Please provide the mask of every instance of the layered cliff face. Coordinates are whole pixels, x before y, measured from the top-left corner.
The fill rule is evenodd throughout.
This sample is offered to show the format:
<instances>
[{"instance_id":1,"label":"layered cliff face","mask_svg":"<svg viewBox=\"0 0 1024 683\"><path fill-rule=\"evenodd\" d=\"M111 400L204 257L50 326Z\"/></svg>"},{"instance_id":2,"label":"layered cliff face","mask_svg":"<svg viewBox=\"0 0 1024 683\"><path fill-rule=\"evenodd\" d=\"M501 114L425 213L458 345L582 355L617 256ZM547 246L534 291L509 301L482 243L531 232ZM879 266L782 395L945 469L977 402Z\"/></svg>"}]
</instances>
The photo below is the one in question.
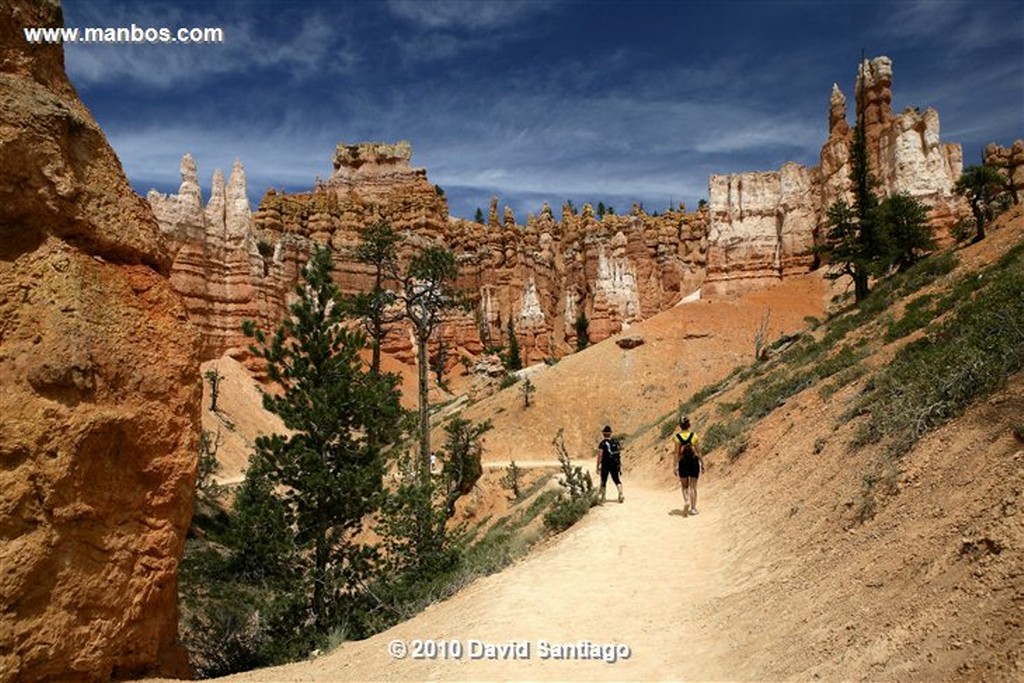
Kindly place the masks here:
<instances>
[{"instance_id":1,"label":"layered cliff face","mask_svg":"<svg viewBox=\"0 0 1024 683\"><path fill-rule=\"evenodd\" d=\"M209 219L220 212L216 179L210 202L204 210L192 159L182 160L183 183L178 195L149 194L161 227L176 249L171 277L204 335L204 357L211 358L244 342L238 331L243 317L254 318L265 330L277 326L313 241L330 245L335 254L335 278L344 292L364 291L372 285L372 268L353 259L352 250L360 243L358 229L385 218L404 239L400 259L403 263L424 244L443 244L455 250L460 268L459 287L471 293L476 309L470 314L452 314L441 329L442 343L477 355L489 347L505 344L510 316L527 363L559 356L574 346L577 314L588 317L590 339L597 341L663 309L700 286L707 253L705 213L670 212L654 218L637 208L632 215L596 217L589 205L576 215L566 207L557 221L548 206L520 225L507 207L499 221L496 199L492 204L489 226L449 218L446 200L421 169L410 167L411 149L408 143L337 145L332 176L316 182L311 192L291 194L268 191L250 222L240 211L236 230ZM400 331L385 339L384 350L410 363L416 355L410 334Z\"/></svg>"},{"instance_id":2,"label":"layered cliff face","mask_svg":"<svg viewBox=\"0 0 1024 683\"><path fill-rule=\"evenodd\" d=\"M202 361L217 357L230 348L243 346L248 343L241 331L242 320L249 318L264 322L280 319L284 312L285 294L295 277L286 277L282 256L266 249L262 253L254 235L244 171L240 162L236 162L226 185L221 170L214 172L209 202L204 206L195 161L187 154L181 164L182 181L178 194L166 196L151 190L148 199L172 254L171 283L184 300L189 318L200 331L202 342Z\"/></svg>"},{"instance_id":3,"label":"layered cliff face","mask_svg":"<svg viewBox=\"0 0 1024 683\"><path fill-rule=\"evenodd\" d=\"M61 9L57 2L0 0L0 378L0 644L0 681L100 680L150 672L180 675L189 673L184 653L177 642L176 571L191 514L201 390L195 333L165 275L170 263L151 209L129 187L116 156L64 75L61 46L29 46L23 41L22 26L61 26Z\"/></svg>"},{"instance_id":4,"label":"layered cliff face","mask_svg":"<svg viewBox=\"0 0 1024 683\"><path fill-rule=\"evenodd\" d=\"M707 277L709 293L749 289L793 273L804 272L817 266L812 247L827 228L826 211L838 198L850 196L849 162L852 132L846 118L846 99L837 86L833 86L829 110L829 135L820 152L820 165L813 168L788 163L778 172L712 176L710 181L711 245ZM929 217L936 232L945 233L963 212L962 202L953 194L953 188L962 171L962 152L959 145L940 142L938 113L930 108L922 112L911 108L896 116L891 109L893 73L891 60L886 56L864 61L859 67L855 88L858 114L864 122L869 162L883 196L906 192L930 207Z\"/></svg>"},{"instance_id":5,"label":"layered cliff face","mask_svg":"<svg viewBox=\"0 0 1024 683\"><path fill-rule=\"evenodd\" d=\"M709 184L712 246L708 257L707 288L709 292L723 293L755 283L777 280L788 275L808 272L815 265L811 250L819 205L817 174L814 170L793 163L785 165L780 172L750 173L711 177Z\"/></svg>"}]
</instances>

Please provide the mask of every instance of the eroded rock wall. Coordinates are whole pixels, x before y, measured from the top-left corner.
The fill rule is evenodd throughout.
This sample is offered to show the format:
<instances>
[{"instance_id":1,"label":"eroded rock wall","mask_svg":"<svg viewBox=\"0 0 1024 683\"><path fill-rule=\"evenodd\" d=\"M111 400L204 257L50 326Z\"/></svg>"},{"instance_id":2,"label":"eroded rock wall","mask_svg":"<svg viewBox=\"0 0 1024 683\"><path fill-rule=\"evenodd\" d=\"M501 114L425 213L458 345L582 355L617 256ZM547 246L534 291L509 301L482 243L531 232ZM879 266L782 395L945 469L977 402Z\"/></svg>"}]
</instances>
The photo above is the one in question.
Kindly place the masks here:
<instances>
[{"instance_id":1,"label":"eroded rock wall","mask_svg":"<svg viewBox=\"0 0 1024 683\"><path fill-rule=\"evenodd\" d=\"M311 192L286 194L269 189L251 220L240 216L234 229L210 217L221 213L221 193L216 175L210 200L204 208L193 161L187 156L182 162L182 186L177 195L150 194L150 201L175 252L172 279L204 335L204 357L213 357L245 342L237 331L245 316L269 330L278 324L313 242L330 245L335 254L335 278L345 292L364 291L372 286L372 269L351 257L361 228L384 218L404 237L399 260L403 262L426 243L443 244L455 250L460 268L460 287L473 294L474 312L449 316L442 329L443 344L477 355L489 347L507 344L507 324L511 318L526 363L559 356L574 347L576 315L581 311L590 321L589 335L595 342L662 310L700 286L706 261L706 214L678 211L651 217L637 207L631 215L597 218L588 204L578 214L565 207L559 220L547 206L520 225L507 207L500 220L496 199L492 204L488 225L450 218L443 194L428 181L425 171L411 167L409 143L366 143L336 146L333 173L327 180L317 180ZM383 350L412 363L416 352L411 334L400 329L386 339Z\"/></svg>"},{"instance_id":2,"label":"eroded rock wall","mask_svg":"<svg viewBox=\"0 0 1024 683\"><path fill-rule=\"evenodd\" d=\"M249 342L240 331L243 319L257 319L266 329L272 321L279 321L284 314L287 295L296 280L299 267L295 259L288 260L285 248L261 252L255 236L247 192L244 170L240 162L235 163L227 183L219 169L214 172L209 200L204 207L195 160L187 153L181 163L182 182L178 194L164 195L151 190L148 199L172 253L171 284L184 300L189 318L199 330L202 340L201 359L206 360L218 357L229 349L246 346Z\"/></svg>"},{"instance_id":3,"label":"eroded rock wall","mask_svg":"<svg viewBox=\"0 0 1024 683\"><path fill-rule=\"evenodd\" d=\"M850 149L853 135L846 118L846 98L835 84L829 102L829 133L820 153L820 165L810 168L788 163L778 172L736 174L711 177L709 185L711 224L711 243L706 289L710 294L754 288L786 276L818 267L812 250L827 228L827 210L838 198L850 198ZM944 235L964 211L962 203L952 192L963 168L961 145L941 142L938 113L930 108L922 112L911 108L896 116L891 109L893 72L891 59L882 56L859 64L855 88L858 116L864 123L870 168L881 186L877 190L883 197L905 192L928 205L930 222L938 235Z\"/></svg>"},{"instance_id":4,"label":"eroded rock wall","mask_svg":"<svg viewBox=\"0 0 1024 683\"><path fill-rule=\"evenodd\" d=\"M177 567L191 515L201 399L197 336L166 276L171 262L150 207L131 190L113 150L65 77L61 46L26 44L21 29L26 26L61 26L61 9L57 2L0 0L0 383L0 681L98 681L145 674L188 675L187 659L177 640Z\"/></svg>"}]
</instances>

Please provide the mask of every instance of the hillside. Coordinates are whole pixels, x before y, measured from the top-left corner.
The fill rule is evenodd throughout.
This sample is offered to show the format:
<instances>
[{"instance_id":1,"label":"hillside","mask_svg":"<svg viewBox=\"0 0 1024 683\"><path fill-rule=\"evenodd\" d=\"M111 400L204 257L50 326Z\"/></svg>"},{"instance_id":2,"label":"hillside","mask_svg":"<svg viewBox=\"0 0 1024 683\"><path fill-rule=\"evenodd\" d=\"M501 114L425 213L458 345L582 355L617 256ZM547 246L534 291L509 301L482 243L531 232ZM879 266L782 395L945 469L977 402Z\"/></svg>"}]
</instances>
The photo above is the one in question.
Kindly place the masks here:
<instances>
[{"instance_id":1,"label":"hillside","mask_svg":"<svg viewBox=\"0 0 1024 683\"><path fill-rule=\"evenodd\" d=\"M772 338L799 330L805 316L821 317L830 293L821 279L804 278L740 299L683 304L629 330L646 343L627 352L608 340L535 375L537 406L525 409L515 386L463 411L468 418L493 420L486 457L497 465L515 453L537 460L554 458L549 442L557 427L565 427L570 453L589 457L599 426L608 421L626 438L626 504L596 508L582 522L504 572L483 579L405 623L365 641L349 642L313 661L238 675L228 680L270 681L535 679L539 680L698 679L769 680L1017 680L1021 677L1024 524L1019 505L1024 482L1024 379L1020 373L937 429L926 432L904 455L887 457L886 440L851 447L863 425L883 425L888 417L851 411L879 371L892 365L899 349L923 335L919 330L894 338L888 331L922 300L935 301L965 282L981 282L993 275L979 272L1005 255L1024 242L1024 211L1019 207L1001 218L986 241L957 251L955 269L935 276L840 336L836 330L857 311L850 310L815 329L807 339L832 343L823 360L835 359L842 346L862 350L863 359L839 364L770 405L710 453L701 488L701 516L683 518L676 486L666 470L666 434L680 402L713 381L720 390L691 413L701 435L716 425L735 426L755 388L770 394L780 372L794 374L811 365L789 350L745 372L728 374L752 358L752 333L766 308L772 310ZM396 659L388 653L389 642L435 639L531 644L530 658L510 661ZM540 641L628 644L631 655L616 662L543 660Z\"/></svg>"}]
</instances>

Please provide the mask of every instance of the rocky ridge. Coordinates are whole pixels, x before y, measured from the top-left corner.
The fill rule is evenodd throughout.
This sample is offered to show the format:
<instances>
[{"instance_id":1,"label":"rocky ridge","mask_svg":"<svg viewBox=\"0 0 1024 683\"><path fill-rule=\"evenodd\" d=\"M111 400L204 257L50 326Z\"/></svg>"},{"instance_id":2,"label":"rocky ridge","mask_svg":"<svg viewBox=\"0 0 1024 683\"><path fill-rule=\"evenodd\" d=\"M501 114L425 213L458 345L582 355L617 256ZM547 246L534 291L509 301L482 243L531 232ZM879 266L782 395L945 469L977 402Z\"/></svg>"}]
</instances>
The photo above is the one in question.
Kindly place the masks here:
<instances>
[{"instance_id":1,"label":"rocky ridge","mask_svg":"<svg viewBox=\"0 0 1024 683\"><path fill-rule=\"evenodd\" d=\"M815 168L787 162L779 171L710 176L708 209L688 214L683 208L654 217L636 206L628 216L596 216L589 205L578 212L564 205L558 218L547 204L520 224L509 207L500 212L496 197L491 203L486 225L449 217L443 192L429 181L425 170L411 167L412 149L408 142L338 144L333 155L333 172L327 180L317 178L311 191L289 194L268 190L250 221L243 186L236 184L236 208L225 207L225 221L211 219L223 210L217 180L204 211L191 157L182 161L182 188L176 196L149 195L165 235L176 247L172 278L204 335L204 359L245 343L238 330L242 319L251 316L267 329L277 324L313 241L331 245L336 255L336 279L345 291L363 290L370 282L370 270L350 257L361 227L384 218L406 238L404 259L425 242L445 243L457 252L463 288L473 293L475 312L451 317L441 332L442 343L472 355L505 343L510 318L527 362L557 357L575 348L577 315L587 316L591 341L599 341L673 305L700 288L712 296L755 288L820 266L812 250L827 227L826 209L838 198L850 195L849 160L852 131L847 119L847 99L835 84L829 100L828 135ZM950 227L965 210L951 190L963 167L960 146L940 142L938 114L932 109L892 113L892 60L881 56L858 65L857 108L864 120L871 164L885 194L907 192L928 204L936 231ZM387 339L385 350L409 362L416 355L410 335L402 332ZM1011 164L1012 153L992 152ZM231 178L243 175L238 164Z\"/></svg>"},{"instance_id":2,"label":"rocky ridge","mask_svg":"<svg viewBox=\"0 0 1024 683\"><path fill-rule=\"evenodd\" d=\"M192 157L182 159L182 187L175 196L151 192L149 198L164 232L176 249L171 278L204 334L204 359L245 343L237 331L243 318L251 317L267 328L277 325L313 241L330 245L336 255L336 280L346 293L368 288L372 271L350 255L359 242L358 229L384 218L404 237L402 261L416 248L430 242L446 244L456 252L460 268L460 286L474 294L475 313L451 316L442 330L443 343L477 356L489 347L505 343L510 316L527 363L559 356L575 345L577 315L581 312L588 317L590 339L598 342L634 322L663 310L699 286L707 255L706 214L680 210L653 217L637 206L630 215L597 217L588 204L578 214L565 206L558 221L547 205L520 225L508 207L499 221L496 198L492 203L488 225L450 218L443 194L428 181L425 171L410 167L411 147L407 144L368 143L337 146L333 173L326 181L318 179L311 192L286 194L269 189L250 222L241 209L223 223L209 219L221 210L216 180L209 204L203 207ZM410 334L396 334L386 340L385 351L411 361L415 354Z\"/></svg>"},{"instance_id":3,"label":"rocky ridge","mask_svg":"<svg viewBox=\"0 0 1024 683\"><path fill-rule=\"evenodd\" d=\"M65 76L61 45L30 45L22 39L23 26L62 26L62 13L58 2L0 0L0 378L0 681L92 681L152 672L187 676L189 664L177 638L177 567L191 515L201 392L197 336L167 278L171 263L152 210L131 188L111 147Z\"/></svg>"},{"instance_id":4,"label":"rocky ridge","mask_svg":"<svg viewBox=\"0 0 1024 683\"><path fill-rule=\"evenodd\" d=\"M840 197L850 198L849 162L852 131L847 121L846 98L837 85L833 85L829 107L829 133L820 153L820 164L812 168L789 162L778 171L711 176L709 183L709 205L711 217L710 249L706 285L707 293L721 293L759 287L792 274L805 272L818 266L812 249L827 228L826 210ZM938 113L930 107L923 112L910 108L896 116L891 109L893 72L889 57L876 57L860 64L855 88L857 113L864 118L870 168L880 183L879 192L887 196L904 191L929 206L932 226L942 234L964 213L962 202L953 195L953 187L962 172L962 151L959 144L940 142Z\"/></svg>"},{"instance_id":5,"label":"rocky ridge","mask_svg":"<svg viewBox=\"0 0 1024 683\"><path fill-rule=\"evenodd\" d=\"M1005 176L1009 185L1018 197L1024 193L1024 140L1017 140L1009 147L1002 147L994 143L986 146L983 155L984 163L998 168Z\"/></svg>"}]
</instances>

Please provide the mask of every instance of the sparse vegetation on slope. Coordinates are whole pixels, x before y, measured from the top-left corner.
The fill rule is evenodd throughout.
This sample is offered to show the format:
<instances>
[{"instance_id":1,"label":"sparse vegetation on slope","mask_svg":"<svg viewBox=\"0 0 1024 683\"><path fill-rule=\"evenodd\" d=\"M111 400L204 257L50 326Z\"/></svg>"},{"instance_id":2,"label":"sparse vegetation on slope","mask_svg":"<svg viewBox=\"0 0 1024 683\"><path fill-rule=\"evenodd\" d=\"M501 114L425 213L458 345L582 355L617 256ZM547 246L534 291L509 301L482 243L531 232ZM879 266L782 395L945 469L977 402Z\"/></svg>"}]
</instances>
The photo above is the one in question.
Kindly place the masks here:
<instances>
[{"instance_id":1,"label":"sparse vegetation on slope","mask_svg":"<svg viewBox=\"0 0 1024 683\"><path fill-rule=\"evenodd\" d=\"M719 419L709 423L702 443L708 452L722 447L731 461L745 451L758 422L801 392L815 386L823 400L831 400L843 387L861 380L865 389L848 405L842 420L862 419L848 449L879 443L883 448L873 467L863 475L864 486L857 516L863 521L877 511L877 494L890 492L898 469L895 462L925 434L962 412L970 403L1003 386L1009 377L1024 368L1024 244L1017 244L996 263L981 270L954 274L958 261L953 251L934 254L883 280L854 308L834 316L801 336L771 359L742 367L721 382L705 387L664 419L662 435L672 430L671 415L694 411L714 400ZM894 358L877 368L866 360L890 344L898 345ZM924 335L909 342L903 340L920 330ZM819 453L826 444L823 438L814 449ZM902 308L902 314L895 318L892 311Z\"/></svg>"}]
</instances>

